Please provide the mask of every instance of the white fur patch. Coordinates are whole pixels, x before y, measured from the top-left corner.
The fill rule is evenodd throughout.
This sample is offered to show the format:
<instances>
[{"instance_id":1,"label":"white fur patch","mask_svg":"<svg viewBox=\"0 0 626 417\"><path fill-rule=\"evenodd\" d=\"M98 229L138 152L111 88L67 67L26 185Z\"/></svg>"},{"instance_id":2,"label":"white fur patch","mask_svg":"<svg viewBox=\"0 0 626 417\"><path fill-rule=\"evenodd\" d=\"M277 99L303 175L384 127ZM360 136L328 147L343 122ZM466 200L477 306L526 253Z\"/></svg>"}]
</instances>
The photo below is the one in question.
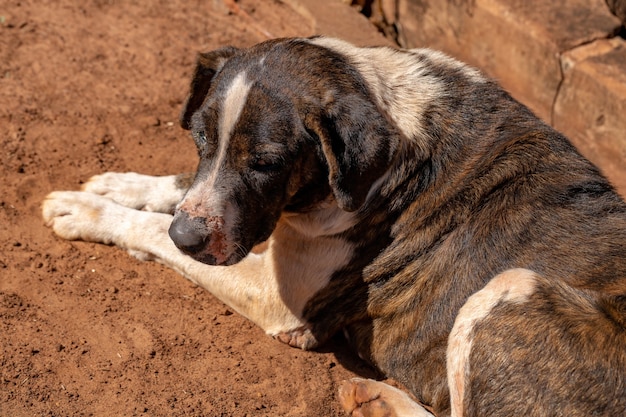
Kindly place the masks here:
<instances>
[{"instance_id":1,"label":"white fur patch","mask_svg":"<svg viewBox=\"0 0 626 417\"><path fill-rule=\"evenodd\" d=\"M245 105L247 101L247 97L251 88L251 84L247 82L246 76L246 72L240 72L233 80L225 95L219 114L218 129L219 135L218 150L216 158L216 164L214 172L218 170L226 156L231 136L235 126L239 119Z\"/></svg>"},{"instance_id":2,"label":"white fur patch","mask_svg":"<svg viewBox=\"0 0 626 417\"><path fill-rule=\"evenodd\" d=\"M267 293L272 295L271 299L278 296L273 307L268 308L265 297L257 301L259 312L255 317L263 317L265 322L263 327L268 334L275 335L285 330L286 320L275 316L281 314L284 318L287 311L303 324L302 313L307 302L319 291L327 286L333 273L349 264L353 256L354 245L344 239L328 237L322 237L310 238L301 234L285 224L279 223L270 241L268 250L265 254L266 267L270 267L271 275L264 277L257 275L258 285L267 288ZM251 303L247 308L253 308ZM278 305L279 299L282 305Z\"/></svg>"},{"instance_id":3,"label":"white fur patch","mask_svg":"<svg viewBox=\"0 0 626 417\"><path fill-rule=\"evenodd\" d=\"M150 176L131 172L125 173L110 172L91 177L82 187L84 191L104 196L126 207L148 211L167 213L171 212L184 196L186 190L178 187L176 183L178 178L174 175L166 176Z\"/></svg>"},{"instance_id":4,"label":"white fur patch","mask_svg":"<svg viewBox=\"0 0 626 417\"><path fill-rule=\"evenodd\" d=\"M412 51L426 55L434 62L447 67L460 71L473 82L478 83L482 83L487 80L479 70L453 58L440 51L424 48L419 48L417 49L412 49Z\"/></svg>"},{"instance_id":5,"label":"white fur patch","mask_svg":"<svg viewBox=\"0 0 626 417\"><path fill-rule=\"evenodd\" d=\"M311 43L324 47L339 53L347 58L358 70L368 84L380 108L385 109L398 128L409 138L419 138L422 134L422 126L423 114L429 105L447 94L444 84L438 77L430 74L427 63L420 61L415 54L423 55L435 62L456 70L461 70L473 82L483 82L484 78L479 71L439 52L428 49L412 49L413 54L386 47L358 48L346 42L335 39L322 37L313 39Z\"/></svg>"},{"instance_id":6,"label":"white fur patch","mask_svg":"<svg viewBox=\"0 0 626 417\"><path fill-rule=\"evenodd\" d=\"M473 343L472 333L476 324L488 316L493 308L501 302L524 303L535 290L536 274L530 270L522 269L511 269L496 276L481 290L472 295L460 309L449 337L447 352L447 368L452 410L451 417L463 417L463 400L465 393L465 383L470 371L469 359Z\"/></svg>"},{"instance_id":7,"label":"white fur patch","mask_svg":"<svg viewBox=\"0 0 626 417\"><path fill-rule=\"evenodd\" d=\"M334 200L327 203L323 203L323 206L316 210L305 213L283 213L283 220L298 232L307 237L311 238L335 235L345 231L357 224L357 216L352 212L347 212L339 208Z\"/></svg>"}]
</instances>

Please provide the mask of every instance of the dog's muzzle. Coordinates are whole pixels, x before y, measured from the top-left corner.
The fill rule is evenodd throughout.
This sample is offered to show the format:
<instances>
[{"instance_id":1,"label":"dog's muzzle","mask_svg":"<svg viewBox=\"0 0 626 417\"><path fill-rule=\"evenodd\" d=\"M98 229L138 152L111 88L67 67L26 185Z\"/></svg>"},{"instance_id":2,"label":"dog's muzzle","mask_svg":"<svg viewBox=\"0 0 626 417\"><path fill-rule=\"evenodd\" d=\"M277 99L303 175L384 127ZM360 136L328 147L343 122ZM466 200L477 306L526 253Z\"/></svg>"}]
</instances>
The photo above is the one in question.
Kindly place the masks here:
<instances>
[{"instance_id":1,"label":"dog's muzzle","mask_svg":"<svg viewBox=\"0 0 626 417\"><path fill-rule=\"evenodd\" d=\"M207 235L205 225L202 218L196 218L192 219L187 213L181 212L174 217L168 232L170 237L178 249L189 255L197 254L204 246Z\"/></svg>"},{"instance_id":2,"label":"dog's muzzle","mask_svg":"<svg viewBox=\"0 0 626 417\"><path fill-rule=\"evenodd\" d=\"M219 217L203 218L205 217L190 217L188 213L181 211L175 215L168 232L170 237L178 249L198 261L211 265L221 265L228 264L229 253L228 248L223 230L223 219Z\"/></svg>"}]
</instances>

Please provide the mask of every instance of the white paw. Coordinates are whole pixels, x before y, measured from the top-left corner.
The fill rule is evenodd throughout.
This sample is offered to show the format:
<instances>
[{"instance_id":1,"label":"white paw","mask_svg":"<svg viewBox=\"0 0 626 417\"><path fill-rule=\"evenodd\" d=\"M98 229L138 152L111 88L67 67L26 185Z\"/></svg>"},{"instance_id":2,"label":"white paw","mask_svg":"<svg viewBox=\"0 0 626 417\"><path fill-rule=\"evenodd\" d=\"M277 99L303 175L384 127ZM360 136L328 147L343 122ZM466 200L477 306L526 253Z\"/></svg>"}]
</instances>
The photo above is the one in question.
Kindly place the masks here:
<instances>
[{"instance_id":1,"label":"white paw","mask_svg":"<svg viewBox=\"0 0 626 417\"><path fill-rule=\"evenodd\" d=\"M409 395L402 391L385 383L369 379L355 378L342 383L339 388L339 399L348 416L373 417L387 416L400 417L435 417L431 413L413 400Z\"/></svg>"},{"instance_id":2,"label":"white paw","mask_svg":"<svg viewBox=\"0 0 626 417\"><path fill-rule=\"evenodd\" d=\"M176 176L152 176L133 173L120 173L110 172L92 177L83 186L84 191L103 196L108 198L123 206L135 209L155 212L170 213L183 196L185 191L176 187Z\"/></svg>"},{"instance_id":3,"label":"white paw","mask_svg":"<svg viewBox=\"0 0 626 417\"><path fill-rule=\"evenodd\" d=\"M132 211L117 204L111 200L91 193L70 191L64 191L50 193L42 203L42 215L47 226L51 227L58 236L70 240L81 240L106 243L113 243L114 237L118 233L121 223L125 221L124 211Z\"/></svg>"}]
</instances>

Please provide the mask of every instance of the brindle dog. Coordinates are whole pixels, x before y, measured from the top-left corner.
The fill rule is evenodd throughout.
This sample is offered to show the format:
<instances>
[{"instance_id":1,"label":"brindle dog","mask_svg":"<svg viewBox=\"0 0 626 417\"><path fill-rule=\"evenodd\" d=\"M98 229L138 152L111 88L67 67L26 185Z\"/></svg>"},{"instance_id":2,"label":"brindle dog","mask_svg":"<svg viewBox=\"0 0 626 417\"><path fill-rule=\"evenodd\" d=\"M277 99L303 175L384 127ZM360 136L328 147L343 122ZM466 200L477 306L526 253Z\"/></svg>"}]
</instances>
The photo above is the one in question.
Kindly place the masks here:
<instances>
[{"instance_id":1,"label":"brindle dog","mask_svg":"<svg viewBox=\"0 0 626 417\"><path fill-rule=\"evenodd\" d=\"M359 48L332 38L272 40L242 51L231 47L200 55L181 120L197 144L200 160L196 175L156 177L111 173L92 178L81 192L54 192L43 203L43 217L60 237L116 244L141 257L160 261L202 286L277 339L305 349L312 349L342 330L359 355L402 384L437 416L626 416L626 205L596 167L579 154L566 138L541 121L482 73L442 54L426 49ZM359 379L346 382L339 395L347 412L353 415L432 415L403 392L379 382Z\"/></svg>"}]
</instances>

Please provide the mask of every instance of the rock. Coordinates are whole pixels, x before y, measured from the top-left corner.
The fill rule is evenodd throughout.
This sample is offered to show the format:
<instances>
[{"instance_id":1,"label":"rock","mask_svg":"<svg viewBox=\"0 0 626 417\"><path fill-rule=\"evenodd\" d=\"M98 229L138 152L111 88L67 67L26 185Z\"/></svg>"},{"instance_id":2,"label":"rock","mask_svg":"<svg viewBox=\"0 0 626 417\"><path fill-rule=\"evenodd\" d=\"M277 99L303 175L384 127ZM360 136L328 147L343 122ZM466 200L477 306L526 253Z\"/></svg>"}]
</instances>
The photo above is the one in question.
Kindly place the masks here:
<instances>
[{"instance_id":1,"label":"rock","mask_svg":"<svg viewBox=\"0 0 626 417\"><path fill-rule=\"evenodd\" d=\"M622 194L626 195L626 73L626 40L619 38L599 40L564 53L562 57L563 81L555 103L553 122L556 128L566 133L582 153L601 168Z\"/></svg>"},{"instance_id":2,"label":"rock","mask_svg":"<svg viewBox=\"0 0 626 417\"><path fill-rule=\"evenodd\" d=\"M607 5L613 14L621 20L622 24L626 25L626 0L606 0Z\"/></svg>"},{"instance_id":3,"label":"rock","mask_svg":"<svg viewBox=\"0 0 626 417\"><path fill-rule=\"evenodd\" d=\"M567 135L582 153L601 168L622 194L626 195L626 84L625 78L626 52L623 38L607 39L617 34L622 22L611 13L603 0L569 0L565 2L553 2L518 0L439 1L435 0L399 0L398 13L403 42L409 47L425 46L439 49L480 68L500 82L511 94L530 108L540 117ZM605 0L618 16L625 8L626 0Z\"/></svg>"}]
</instances>

